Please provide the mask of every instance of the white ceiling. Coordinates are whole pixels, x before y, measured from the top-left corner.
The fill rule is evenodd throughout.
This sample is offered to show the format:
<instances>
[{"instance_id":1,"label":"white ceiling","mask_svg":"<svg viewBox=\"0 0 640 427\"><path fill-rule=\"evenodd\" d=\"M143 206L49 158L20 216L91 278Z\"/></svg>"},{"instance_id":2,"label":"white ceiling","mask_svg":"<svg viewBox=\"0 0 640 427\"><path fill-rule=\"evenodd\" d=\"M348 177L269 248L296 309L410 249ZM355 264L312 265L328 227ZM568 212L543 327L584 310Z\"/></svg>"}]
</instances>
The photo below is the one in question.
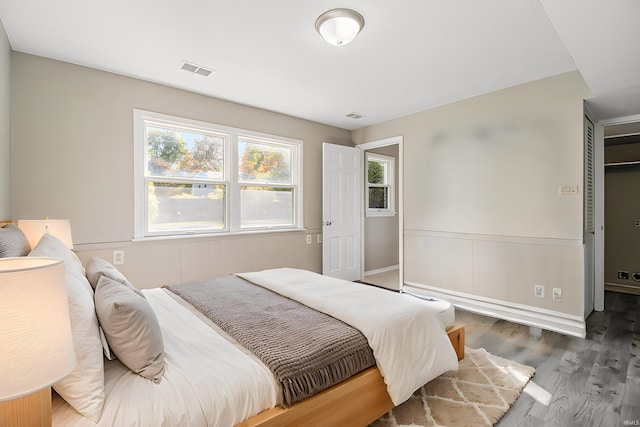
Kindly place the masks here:
<instances>
[{"instance_id":1,"label":"white ceiling","mask_svg":"<svg viewBox=\"0 0 640 427\"><path fill-rule=\"evenodd\" d=\"M614 107L620 107L617 94L622 94L622 110L640 107L640 0L415 0L383 1L217 0L1 0L0 15L13 50L93 67L347 129L354 129L522 83L578 69L593 92L595 109L602 107L605 115L612 95ZM338 7L352 8L362 14L366 21L363 31L351 44L339 47L327 45L314 30L315 19L324 11ZM195 75L179 69L183 60L215 70L209 77ZM355 120L344 116L352 111L365 117Z\"/></svg>"}]
</instances>

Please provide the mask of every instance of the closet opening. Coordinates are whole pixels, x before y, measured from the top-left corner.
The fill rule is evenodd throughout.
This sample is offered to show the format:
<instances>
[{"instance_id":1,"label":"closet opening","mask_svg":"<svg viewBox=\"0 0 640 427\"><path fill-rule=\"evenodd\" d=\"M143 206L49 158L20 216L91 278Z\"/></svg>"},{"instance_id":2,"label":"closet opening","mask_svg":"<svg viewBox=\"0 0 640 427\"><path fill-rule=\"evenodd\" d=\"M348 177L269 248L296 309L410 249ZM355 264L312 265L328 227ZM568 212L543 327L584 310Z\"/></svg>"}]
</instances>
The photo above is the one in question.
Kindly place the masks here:
<instances>
[{"instance_id":1,"label":"closet opening","mask_svg":"<svg viewBox=\"0 0 640 427\"><path fill-rule=\"evenodd\" d=\"M640 122L628 123L604 126L604 273L605 290L640 295L640 228Z\"/></svg>"}]
</instances>

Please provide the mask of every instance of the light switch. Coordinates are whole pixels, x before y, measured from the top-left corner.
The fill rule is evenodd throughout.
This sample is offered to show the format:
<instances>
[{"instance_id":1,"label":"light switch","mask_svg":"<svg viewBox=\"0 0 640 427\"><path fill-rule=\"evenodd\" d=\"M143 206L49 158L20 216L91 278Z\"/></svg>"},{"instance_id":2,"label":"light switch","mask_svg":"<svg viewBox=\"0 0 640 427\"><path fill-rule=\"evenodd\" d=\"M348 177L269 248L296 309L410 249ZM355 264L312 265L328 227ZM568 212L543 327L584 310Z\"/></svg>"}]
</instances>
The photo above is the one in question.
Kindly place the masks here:
<instances>
[{"instance_id":1,"label":"light switch","mask_svg":"<svg viewBox=\"0 0 640 427\"><path fill-rule=\"evenodd\" d=\"M560 195L574 195L578 194L578 185L562 185L559 187L559 191Z\"/></svg>"}]
</instances>

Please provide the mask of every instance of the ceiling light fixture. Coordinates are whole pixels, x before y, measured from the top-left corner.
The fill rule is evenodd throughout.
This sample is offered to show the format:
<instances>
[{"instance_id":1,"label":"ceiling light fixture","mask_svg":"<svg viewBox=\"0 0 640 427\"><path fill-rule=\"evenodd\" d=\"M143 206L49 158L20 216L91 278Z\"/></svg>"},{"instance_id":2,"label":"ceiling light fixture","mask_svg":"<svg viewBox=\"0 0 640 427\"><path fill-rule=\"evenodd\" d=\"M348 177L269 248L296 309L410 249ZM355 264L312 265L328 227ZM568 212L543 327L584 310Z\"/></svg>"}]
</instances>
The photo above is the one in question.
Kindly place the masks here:
<instances>
[{"instance_id":1,"label":"ceiling light fixture","mask_svg":"<svg viewBox=\"0 0 640 427\"><path fill-rule=\"evenodd\" d=\"M332 9L320 15L316 21L315 26L318 33L330 44L340 46L350 43L364 27L364 18L359 13L349 9Z\"/></svg>"}]
</instances>

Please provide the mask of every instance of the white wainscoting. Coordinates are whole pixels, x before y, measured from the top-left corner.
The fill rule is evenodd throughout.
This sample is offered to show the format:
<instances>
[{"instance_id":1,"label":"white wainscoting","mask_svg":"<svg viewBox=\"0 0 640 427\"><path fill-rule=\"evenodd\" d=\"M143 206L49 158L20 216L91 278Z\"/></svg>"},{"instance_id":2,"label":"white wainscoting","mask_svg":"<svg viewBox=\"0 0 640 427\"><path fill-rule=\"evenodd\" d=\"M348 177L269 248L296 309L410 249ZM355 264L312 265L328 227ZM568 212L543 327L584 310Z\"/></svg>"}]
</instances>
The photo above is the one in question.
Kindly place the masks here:
<instances>
[{"instance_id":1,"label":"white wainscoting","mask_svg":"<svg viewBox=\"0 0 640 427\"><path fill-rule=\"evenodd\" d=\"M405 230L405 290L425 295L431 295L451 302L461 308L504 319L576 336L584 336L586 332L584 316L583 240L498 236L416 230ZM544 298L534 297L534 285L544 285ZM557 302L552 299L553 288L561 288L562 300Z\"/></svg>"}]
</instances>

